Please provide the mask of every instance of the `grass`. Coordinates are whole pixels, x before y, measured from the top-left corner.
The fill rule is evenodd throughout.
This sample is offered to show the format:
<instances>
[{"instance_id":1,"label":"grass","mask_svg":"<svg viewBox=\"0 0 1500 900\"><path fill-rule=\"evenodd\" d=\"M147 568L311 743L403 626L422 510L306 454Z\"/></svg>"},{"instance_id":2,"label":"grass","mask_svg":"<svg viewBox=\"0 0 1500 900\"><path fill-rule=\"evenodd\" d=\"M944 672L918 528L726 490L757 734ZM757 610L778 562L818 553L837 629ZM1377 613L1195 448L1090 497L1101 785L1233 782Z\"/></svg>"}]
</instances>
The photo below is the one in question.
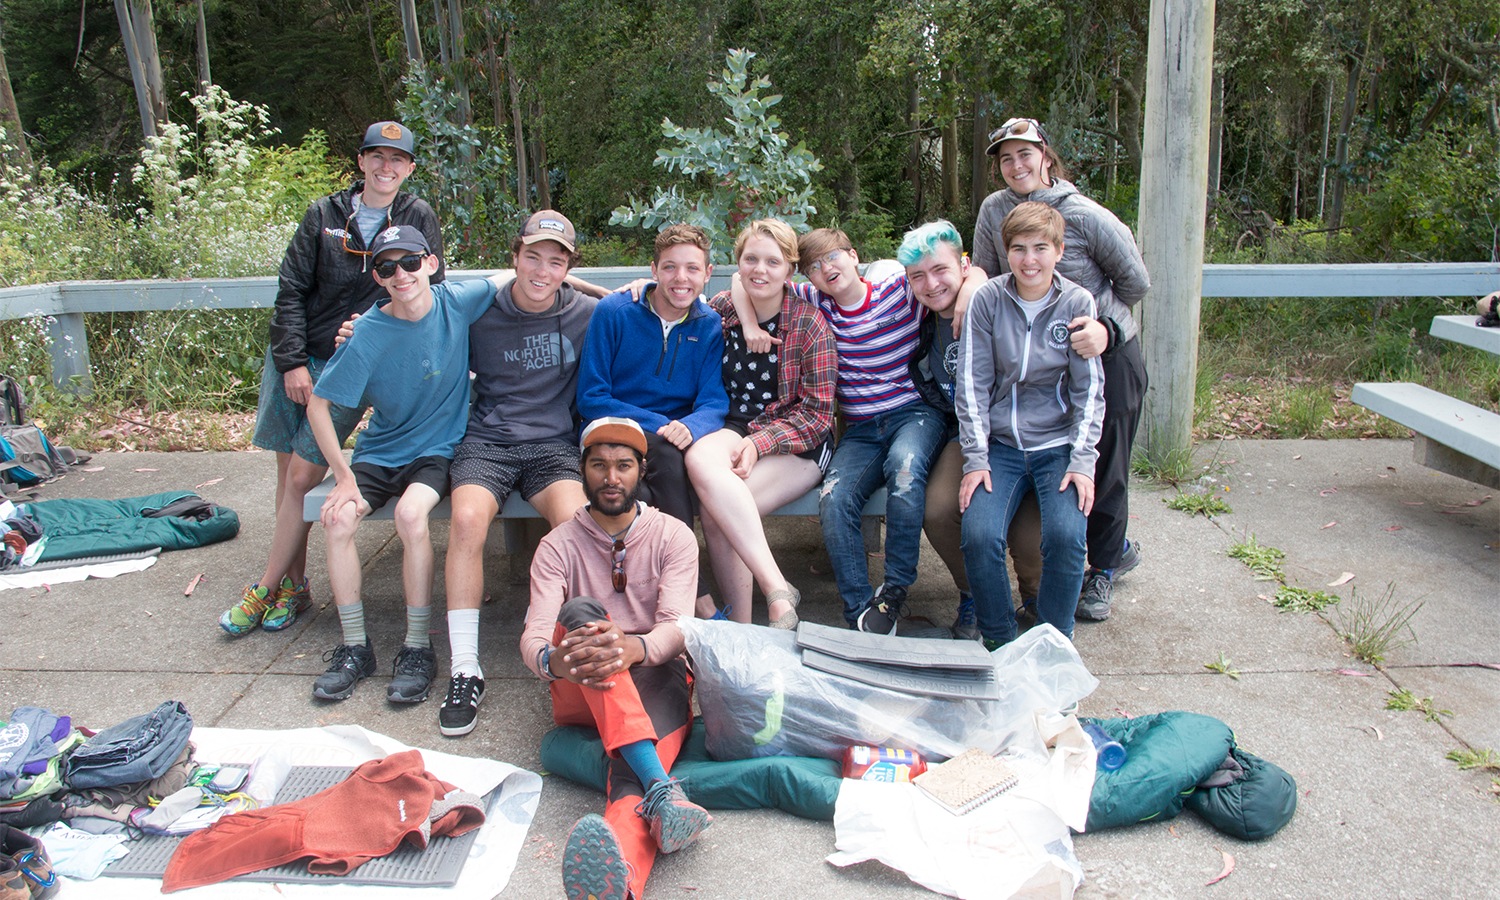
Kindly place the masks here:
<instances>
[{"instance_id":1,"label":"grass","mask_svg":"<svg viewBox=\"0 0 1500 900\"><path fill-rule=\"evenodd\" d=\"M1285 557L1285 553L1277 548L1259 545L1254 535L1250 534L1246 541L1232 545L1228 553L1229 557L1243 562L1254 574L1257 580L1284 581L1284 575L1281 564Z\"/></svg>"},{"instance_id":2,"label":"grass","mask_svg":"<svg viewBox=\"0 0 1500 900\"><path fill-rule=\"evenodd\" d=\"M1380 665L1392 651L1417 642L1417 638L1410 626L1411 620L1424 604L1421 600L1402 605L1395 598L1395 586L1392 582L1379 596L1372 600L1352 589L1349 603L1340 605L1338 620L1335 627L1348 644L1355 657L1372 665Z\"/></svg>"},{"instance_id":3,"label":"grass","mask_svg":"<svg viewBox=\"0 0 1500 900\"><path fill-rule=\"evenodd\" d=\"M1447 753L1445 758L1456 763L1460 770L1471 770L1476 769L1492 771L1500 771L1500 755L1491 749L1478 750L1467 748L1460 748Z\"/></svg>"},{"instance_id":4,"label":"grass","mask_svg":"<svg viewBox=\"0 0 1500 900\"><path fill-rule=\"evenodd\" d=\"M1388 692L1385 708L1389 710L1406 711L1416 711L1422 713L1429 722L1439 722L1442 717L1452 717L1453 713L1449 710L1434 708L1432 697L1418 698L1410 691L1406 689L1393 689Z\"/></svg>"},{"instance_id":5,"label":"grass","mask_svg":"<svg viewBox=\"0 0 1500 900\"><path fill-rule=\"evenodd\" d=\"M1192 515L1202 515L1206 517L1231 513L1232 509L1227 503L1215 494L1209 493L1188 493L1184 492L1164 501L1170 509L1186 512Z\"/></svg>"},{"instance_id":6,"label":"grass","mask_svg":"<svg viewBox=\"0 0 1500 900\"><path fill-rule=\"evenodd\" d=\"M1272 600L1273 605L1280 610L1303 613L1318 612L1329 606L1340 602L1340 598L1320 590L1311 590L1283 584L1278 589Z\"/></svg>"},{"instance_id":7,"label":"grass","mask_svg":"<svg viewBox=\"0 0 1500 900\"><path fill-rule=\"evenodd\" d=\"M1217 673L1225 675L1234 680L1238 680L1241 674L1239 670L1233 667L1232 662L1223 651L1219 651L1217 659L1204 664L1204 668Z\"/></svg>"}]
</instances>

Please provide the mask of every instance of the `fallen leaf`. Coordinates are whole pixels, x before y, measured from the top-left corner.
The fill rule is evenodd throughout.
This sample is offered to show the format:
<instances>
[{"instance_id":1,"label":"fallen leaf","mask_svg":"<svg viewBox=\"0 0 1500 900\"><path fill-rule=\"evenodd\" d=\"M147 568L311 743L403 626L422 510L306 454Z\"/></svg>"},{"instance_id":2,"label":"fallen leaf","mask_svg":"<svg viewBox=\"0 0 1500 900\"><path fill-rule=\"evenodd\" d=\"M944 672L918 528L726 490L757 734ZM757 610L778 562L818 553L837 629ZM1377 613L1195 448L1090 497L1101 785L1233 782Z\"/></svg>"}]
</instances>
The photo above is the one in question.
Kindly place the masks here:
<instances>
[{"instance_id":1,"label":"fallen leaf","mask_svg":"<svg viewBox=\"0 0 1500 900\"><path fill-rule=\"evenodd\" d=\"M153 613L149 610L144 610L148 617L153 617L154 619L154 613Z\"/></svg>"},{"instance_id":2,"label":"fallen leaf","mask_svg":"<svg viewBox=\"0 0 1500 900\"><path fill-rule=\"evenodd\" d=\"M1168 830L1170 835L1175 838L1180 838L1181 836L1177 831L1174 825L1169 825Z\"/></svg>"},{"instance_id":3,"label":"fallen leaf","mask_svg":"<svg viewBox=\"0 0 1500 900\"><path fill-rule=\"evenodd\" d=\"M1329 582L1327 586L1332 587L1342 586L1355 578L1354 573L1345 571L1338 578L1331 582Z\"/></svg>"},{"instance_id":4,"label":"fallen leaf","mask_svg":"<svg viewBox=\"0 0 1500 900\"><path fill-rule=\"evenodd\" d=\"M1485 497L1475 500L1465 501L1464 506L1472 507L1476 507L1481 505L1488 501L1492 498L1492 495L1486 495Z\"/></svg>"},{"instance_id":5,"label":"fallen leaf","mask_svg":"<svg viewBox=\"0 0 1500 900\"><path fill-rule=\"evenodd\" d=\"M154 468L136 468L134 471L138 473L153 473L159 471L158 469Z\"/></svg>"},{"instance_id":6,"label":"fallen leaf","mask_svg":"<svg viewBox=\"0 0 1500 900\"><path fill-rule=\"evenodd\" d=\"M87 467L82 467L79 471L88 472L97 472L102 471L106 468L103 466L91 466Z\"/></svg>"},{"instance_id":7,"label":"fallen leaf","mask_svg":"<svg viewBox=\"0 0 1500 900\"><path fill-rule=\"evenodd\" d=\"M1349 676L1366 677L1370 677L1370 673L1346 668L1336 669L1336 673Z\"/></svg>"},{"instance_id":8,"label":"fallen leaf","mask_svg":"<svg viewBox=\"0 0 1500 900\"><path fill-rule=\"evenodd\" d=\"M1293 459L1296 460L1300 460L1302 457L1299 453L1298 455L1294 455Z\"/></svg>"},{"instance_id":9,"label":"fallen leaf","mask_svg":"<svg viewBox=\"0 0 1500 900\"><path fill-rule=\"evenodd\" d=\"M1319 491L1319 496L1324 497L1329 496L1338 492L1338 488L1327 488Z\"/></svg>"},{"instance_id":10,"label":"fallen leaf","mask_svg":"<svg viewBox=\"0 0 1500 900\"><path fill-rule=\"evenodd\" d=\"M183 592L183 596L191 596L196 587L205 579L204 573L199 573L188 583Z\"/></svg>"},{"instance_id":11,"label":"fallen leaf","mask_svg":"<svg viewBox=\"0 0 1500 900\"><path fill-rule=\"evenodd\" d=\"M1325 530L1332 527L1336 526L1338 524L1336 520L1333 520L1320 527L1320 530Z\"/></svg>"},{"instance_id":12,"label":"fallen leaf","mask_svg":"<svg viewBox=\"0 0 1500 900\"><path fill-rule=\"evenodd\" d=\"M1205 883L1205 886L1212 885L1221 881L1229 876L1235 870L1235 859L1230 853L1220 850L1223 860L1223 869L1217 876Z\"/></svg>"},{"instance_id":13,"label":"fallen leaf","mask_svg":"<svg viewBox=\"0 0 1500 900\"><path fill-rule=\"evenodd\" d=\"M1404 527L1399 525L1390 525L1383 529L1384 531L1389 532L1394 532L1404 530Z\"/></svg>"},{"instance_id":14,"label":"fallen leaf","mask_svg":"<svg viewBox=\"0 0 1500 900\"><path fill-rule=\"evenodd\" d=\"M200 488L214 485L223 481L224 477L218 477L196 485L195 488Z\"/></svg>"},{"instance_id":15,"label":"fallen leaf","mask_svg":"<svg viewBox=\"0 0 1500 900\"><path fill-rule=\"evenodd\" d=\"M1425 501L1411 501L1403 500L1401 504L1408 506L1421 506L1425 505Z\"/></svg>"}]
</instances>

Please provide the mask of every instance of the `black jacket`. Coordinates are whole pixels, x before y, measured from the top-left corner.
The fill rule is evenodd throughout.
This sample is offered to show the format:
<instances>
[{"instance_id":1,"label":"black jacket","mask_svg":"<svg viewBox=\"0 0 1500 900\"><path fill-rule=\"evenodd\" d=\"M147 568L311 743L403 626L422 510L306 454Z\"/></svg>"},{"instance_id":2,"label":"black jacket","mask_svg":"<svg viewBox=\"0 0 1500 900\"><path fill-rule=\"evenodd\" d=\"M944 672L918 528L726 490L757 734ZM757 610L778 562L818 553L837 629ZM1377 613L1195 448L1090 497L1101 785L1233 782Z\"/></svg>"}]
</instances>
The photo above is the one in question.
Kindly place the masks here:
<instances>
[{"instance_id":1,"label":"black jacket","mask_svg":"<svg viewBox=\"0 0 1500 900\"><path fill-rule=\"evenodd\" d=\"M328 359L333 355L338 327L353 314L363 313L386 294L370 273L370 257L344 250L344 233L350 248L363 250L367 248L352 220L353 197L363 189L363 181L357 181L348 188L312 203L290 242L280 268L278 292L270 328L273 361L277 371L284 373L307 364L309 358ZM418 226L441 263L431 282L440 283L444 276L442 236L437 216L426 202L401 191L391 205L390 224Z\"/></svg>"}]
</instances>

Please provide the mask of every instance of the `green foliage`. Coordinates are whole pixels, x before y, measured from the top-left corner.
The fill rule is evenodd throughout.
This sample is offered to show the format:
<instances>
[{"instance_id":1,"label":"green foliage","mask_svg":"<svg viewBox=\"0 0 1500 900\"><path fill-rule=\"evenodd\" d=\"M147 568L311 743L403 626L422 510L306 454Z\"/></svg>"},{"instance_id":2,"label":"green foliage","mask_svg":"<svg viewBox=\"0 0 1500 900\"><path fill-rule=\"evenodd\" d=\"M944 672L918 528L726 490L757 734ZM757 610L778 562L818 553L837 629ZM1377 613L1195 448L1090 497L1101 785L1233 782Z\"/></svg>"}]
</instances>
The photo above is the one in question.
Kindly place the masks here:
<instances>
[{"instance_id":1,"label":"green foliage","mask_svg":"<svg viewBox=\"0 0 1500 900\"><path fill-rule=\"evenodd\" d=\"M1372 600L1351 589L1350 603L1339 605L1335 627L1350 646L1356 658L1373 665L1380 665L1391 652L1416 642L1417 638L1409 623L1423 605L1422 600L1402 605L1395 600L1395 586L1392 582L1380 596Z\"/></svg>"},{"instance_id":2,"label":"green foliage","mask_svg":"<svg viewBox=\"0 0 1500 900\"><path fill-rule=\"evenodd\" d=\"M1338 603L1340 598L1320 590L1311 590L1288 585L1281 585L1277 590L1272 602L1277 609L1303 613L1320 611L1328 606Z\"/></svg>"},{"instance_id":3,"label":"green foliage","mask_svg":"<svg viewBox=\"0 0 1500 900\"><path fill-rule=\"evenodd\" d=\"M734 239L744 221L774 216L801 230L816 210L811 204L812 174L822 169L820 161L800 143L793 146L771 109L782 100L780 95L763 95L772 83L764 76L751 79L747 68L755 54L745 50L730 50L718 80L709 82L707 90L727 107L729 130L681 127L666 117L661 132L672 144L658 150L654 164L682 176L681 181L666 188L657 187L649 203L632 197L627 205L614 209L609 224L657 230L680 221L702 227L710 237L715 262L728 262Z\"/></svg>"},{"instance_id":4,"label":"green foliage","mask_svg":"<svg viewBox=\"0 0 1500 900\"><path fill-rule=\"evenodd\" d=\"M1456 763L1460 770L1470 770L1474 769L1500 771L1500 754L1492 749L1459 748L1446 753L1445 758Z\"/></svg>"},{"instance_id":5,"label":"green foliage","mask_svg":"<svg viewBox=\"0 0 1500 900\"><path fill-rule=\"evenodd\" d=\"M627 239L615 236L587 240L578 246L581 259L580 266L587 267L632 266L646 266L650 264L652 255L652 246L635 238Z\"/></svg>"},{"instance_id":6,"label":"green foliage","mask_svg":"<svg viewBox=\"0 0 1500 900\"><path fill-rule=\"evenodd\" d=\"M1429 722L1440 722L1442 717L1452 717L1452 710L1434 708L1432 697L1418 698L1410 691L1406 689L1393 689L1388 692L1385 708L1389 710L1404 711L1420 711Z\"/></svg>"},{"instance_id":7,"label":"green foliage","mask_svg":"<svg viewBox=\"0 0 1500 900\"><path fill-rule=\"evenodd\" d=\"M1285 576L1280 565L1285 558L1285 553L1277 548L1259 545L1252 533L1245 541L1233 544L1228 552L1230 558L1240 560L1254 573L1256 580L1283 581Z\"/></svg>"},{"instance_id":8,"label":"green foliage","mask_svg":"<svg viewBox=\"0 0 1500 900\"><path fill-rule=\"evenodd\" d=\"M1204 668L1217 673L1225 675L1234 680L1238 680L1241 673L1238 669L1234 668L1232 662L1223 651L1220 651L1216 659L1204 664Z\"/></svg>"},{"instance_id":9,"label":"green foliage","mask_svg":"<svg viewBox=\"0 0 1500 900\"><path fill-rule=\"evenodd\" d=\"M1232 513L1232 509L1225 501L1212 492L1184 492L1164 501L1170 509L1187 512L1191 515L1201 515L1208 517Z\"/></svg>"},{"instance_id":10,"label":"green foliage","mask_svg":"<svg viewBox=\"0 0 1500 900\"><path fill-rule=\"evenodd\" d=\"M397 117L415 133L418 167L407 183L409 189L431 203L442 222L446 261L453 267L486 268L508 260L511 238L517 230L521 220L508 191L515 179L506 142L494 129L474 124L459 124L459 96L446 79L414 64L403 82L406 92L397 108Z\"/></svg>"}]
</instances>

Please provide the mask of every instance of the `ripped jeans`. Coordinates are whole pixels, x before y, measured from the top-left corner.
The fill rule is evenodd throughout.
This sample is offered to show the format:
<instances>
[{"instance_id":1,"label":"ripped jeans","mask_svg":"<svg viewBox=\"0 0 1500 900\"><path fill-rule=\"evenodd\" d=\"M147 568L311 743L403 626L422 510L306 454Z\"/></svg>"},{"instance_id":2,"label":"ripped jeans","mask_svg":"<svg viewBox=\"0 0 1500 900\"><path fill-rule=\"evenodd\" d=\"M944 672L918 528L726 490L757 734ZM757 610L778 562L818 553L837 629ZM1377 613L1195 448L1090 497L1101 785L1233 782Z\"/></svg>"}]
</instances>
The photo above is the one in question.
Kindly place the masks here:
<instances>
[{"instance_id":1,"label":"ripped jeans","mask_svg":"<svg viewBox=\"0 0 1500 900\"><path fill-rule=\"evenodd\" d=\"M926 483L930 467L949 434L945 415L920 400L900 408L850 425L840 439L820 490L819 512L824 539L843 604L845 620L852 625L873 597L861 527L861 513L870 496L882 486L887 488L884 582L907 588L916 580L925 505Z\"/></svg>"}]
</instances>

